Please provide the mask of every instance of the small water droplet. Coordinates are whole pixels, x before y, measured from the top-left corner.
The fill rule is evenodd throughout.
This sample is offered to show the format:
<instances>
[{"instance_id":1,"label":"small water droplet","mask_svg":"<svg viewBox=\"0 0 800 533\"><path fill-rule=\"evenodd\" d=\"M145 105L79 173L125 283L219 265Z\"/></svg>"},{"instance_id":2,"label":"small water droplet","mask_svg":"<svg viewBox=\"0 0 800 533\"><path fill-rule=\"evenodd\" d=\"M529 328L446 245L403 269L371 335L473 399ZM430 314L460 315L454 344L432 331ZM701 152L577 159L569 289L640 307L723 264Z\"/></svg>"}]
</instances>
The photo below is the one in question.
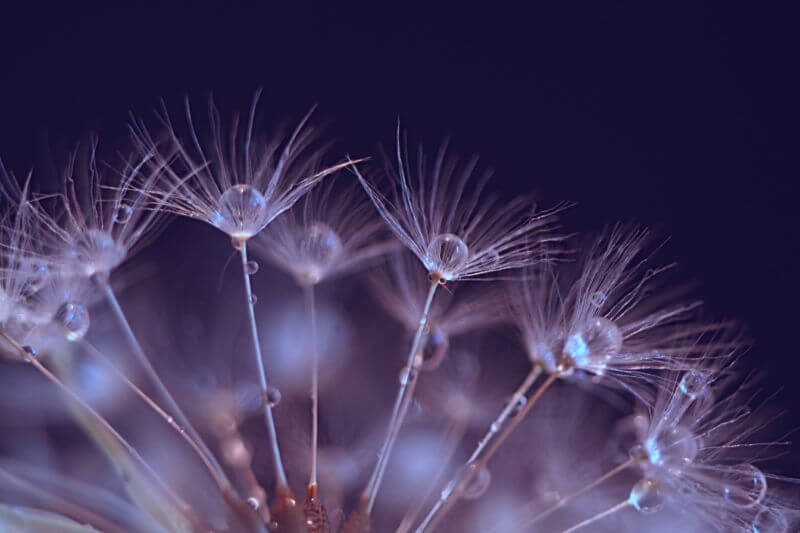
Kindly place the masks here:
<instances>
[{"instance_id":1,"label":"small water droplet","mask_svg":"<svg viewBox=\"0 0 800 533\"><path fill-rule=\"evenodd\" d=\"M763 500L767 491L767 481L765 475L756 467L751 464L741 464L730 467L723 475L723 493L725 500L738 507L745 508L749 508L755 506Z\"/></svg>"},{"instance_id":2,"label":"small water droplet","mask_svg":"<svg viewBox=\"0 0 800 533\"><path fill-rule=\"evenodd\" d=\"M451 280L457 278L460 270L465 266L469 258L469 250L465 242L457 236L452 234L447 233L436 235L429 243L426 250L424 263L427 269L432 273L441 275L444 280Z\"/></svg>"},{"instance_id":3,"label":"small water droplet","mask_svg":"<svg viewBox=\"0 0 800 533\"><path fill-rule=\"evenodd\" d=\"M764 507L758 513L755 517L752 524L752 533L787 533L789 525L788 521L784 514L776 510Z\"/></svg>"},{"instance_id":4,"label":"small water droplet","mask_svg":"<svg viewBox=\"0 0 800 533\"><path fill-rule=\"evenodd\" d=\"M439 367L444 360L449 347L449 339L445 332L439 328L433 327L430 332L426 334L423 340L423 346L421 351L422 359L421 369L426 371L433 370Z\"/></svg>"},{"instance_id":5,"label":"small water droplet","mask_svg":"<svg viewBox=\"0 0 800 533\"><path fill-rule=\"evenodd\" d=\"M400 384L404 386L406 385L416 377L416 371L407 367L403 367L400 372L399 377Z\"/></svg>"},{"instance_id":6,"label":"small water droplet","mask_svg":"<svg viewBox=\"0 0 800 533\"><path fill-rule=\"evenodd\" d=\"M29 345L24 345L23 347L22 345L22 350L28 355L33 358L37 357L37 353L33 347Z\"/></svg>"},{"instance_id":7,"label":"small water droplet","mask_svg":"<svg viewBox=\"0 0 800 533\"><path fill-rule=\"evenodd\" d=\"M486 493L491 483L491 475L488 469L483 467L475 471L471 479L462 490L462 498L469 500L477 499ZM474 465L469 468L474 470Z\"/></svg>"},{"instance_id":8,"label":"small water droplet","mask_svg":"<svg viewBox=\"0 0 800 533\"><path fill-rule=\"evenodd\" d=\"M514 405L511 411L510 415L513 417L518 416L527 403L527 397L523 395L520 395Z\"/></svg>"},{"instance_id":9,"label":"small water droplet","mask_svg":"<svg viewBox=\"0 0 800 533\"><path fill-rule=\"evenodd\" d=\"M113 216L114 221L119 224L123 224L127 223L130 219L133 213L133 209L129 205L125 204L120 204Z\"/></svg>"},{"instance_id":10,"label":"small water droplet","mask_svg":"<svg viewBox=\"0 0 800 533\"><path fill-rule=\"evenodd\" d=\"M253 275L257 273L259 269L259 265L257 261L251 260L247 262L246 267L247 274L252 276Z\"/></svg>"},{"instance_id":11,"label":"small water droplet","mask_svg":"<svg viewBox=\"0 0 800 533\"><path fill-rule=\"evenodd\" d=\"M599 308L603 306L607 298L606 294L602 291L597 291L592 295L591 302L594 307Z\"/></svg>"},{"instance_id":12,"label":"small water droplet","mask_svg":"<svg viewBox=\"0 0 800 533\"><path fill-rule=\"evenodd\" d=\"M256 498L251 496L246 499L246 503L254 510L258 510L260 506L260 501Z\"/></svg>"},{"instance_id":13,"label":"small water droplet","mask_svg":"<svg viewBox=\"0 0 800 533\"><path fill-rule=\"evenodd\" d=\"M255 305L257 303L258 299L256 294L251 294L250 297L250 303L251 305Z\"/></svg>"},{"instance_id":14,"label":"small water droplet","mask_svg":"<svg viewBox=\"0 0 800 533\"><path fill-rule=\"evenodd\" d=\"M273 386L269 386L265 393L265 400L268 407L272 408L276 406L280 403L281 397L281 393L279 389Z\"/></svg>"},{"instance_id":15,"label":"small water droplet","mask_svg":"<svg viewBox=\"0 0 800 533\"><path fill-rule=\"evenodd\" d=\"M658 482L648 478L644 478L634 485L630 493L628 501L635 509L642 513L647 514L655 513L663 506L664 500Z\"/></svg>"},{"instance_id":16,"label":"small water droplet","mask_svg":"<svg viewBox=\"0 0 800 533\"><path fill-rule=\"evenodd\" d=\"M66 302L59 307L54 316L54 319L61 328L68 341L75 341L83 338L88 331L90 326L90 319L88 310L83 305L71 302Z\"/></svg>"},{"instance_id":17,"label":"small water droplet","mask_svg":"<svg viewBox=\"0 0 800 533\"><path fill-rule=\"evenodd\" d=\"M703 395L707 390L711 379L711 375L709 372L698 370L690 370L684 374L679 384L680 391L693 399Z\"/></svg>"}]
</instances>

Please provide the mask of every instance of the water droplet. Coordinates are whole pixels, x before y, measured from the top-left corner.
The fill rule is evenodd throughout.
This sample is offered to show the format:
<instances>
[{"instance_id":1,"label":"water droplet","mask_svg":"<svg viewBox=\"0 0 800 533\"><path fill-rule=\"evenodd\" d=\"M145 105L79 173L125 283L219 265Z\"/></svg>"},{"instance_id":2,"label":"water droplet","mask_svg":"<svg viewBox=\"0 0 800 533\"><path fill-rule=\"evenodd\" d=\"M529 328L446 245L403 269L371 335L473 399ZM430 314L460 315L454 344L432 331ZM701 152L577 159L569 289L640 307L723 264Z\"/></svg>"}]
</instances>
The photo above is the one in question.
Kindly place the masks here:
<instances>
[{"instance_id":1,"label":"water droplet","mask_svg":"<svg viewBox=\"0 0 800 533\"><path fill-rule=\"evenodd\" d=\"M695 459L698 451L698 443L694 434L682 426L663 428L657 433L646 440L645 447L650 463L656 466L665 468L675 471L681 471Z\"/></svg>"},{"instance_id":2,"label":"water droplet","mask_svg":"<svg viewBox=\"0 0 800 533\"><path fill-rule=\"evenodd\" d=\"M37 357L37 353L33 347L29 345L24 345L23 347L22 345L22 350L29 356L33 358Z\"/></svg>"},{"instance_id":3,"label":"water droplet","mask_svg":"<svg viewBox=\"0 0 800 533\"><path fill-rule=\"evenodd\" d=\"M273 386L269 386L265 392L265 401L267 406L272 408L278 405L281 399L281 393L279 389Z\"/></svg>"},{"instance_id":4,"label":"water droplet","mask_svg":"<svg viewBox=\"0 0 800 533\"><path fill-rule=\"evenodd\" d=\"M564 352L576 367L597 373L602 374L609 361L620 353L623 341L622 333L615 323L605 318L600 317L593 320L578 331L569 336L564 346Z\"/></svg>"},{"instance_id":5,"label":"water droplet","mask_svg":"<svg viewBox=\"0 0 800 533\"><path fill-rule=\"evenodd\" d=\"M411 381L416 378L416 371L406 366L401 369L399 376L400 385L405 386Z\"/></svg>"},{"instance_id":6,"label":"water droplet","mask_svg":"<svg viewBox=\"0 0 800 533\"><path fill-rule=\"evenodd\" d=\"M246 503L254 510L258 510L260 506L260 501L256 498L251 496L246 499Z\"/></svg>"},{"instance_id":7,"label":"water droplet","mask_svg":"<svg viewBox=\"0 0 800 533\"><path fill-rule=\"evenodd\" d=\"M90 320L89 313L85 306L76 303L68 302L60 306L54 315L54 319L62 329L67 340L71 341L75 341L84 337L88 330L90 325Z\"/></svg>"},{"instance_id":8,"label":"water droplet","mask_svg":"<svg viewBox=\"0 0 800 533\"><path fill-rule=\"evenodd\" d=\"M690 370L684 374L680 381L679 386L680 391L693 399L703 395L707 390L711 379L711 375L709 372L698 370Z\"/></svg>"},{"instance_id":9,"label":"water droplet","mask_svg":"<svg viewBox=\"0 0 800 533\"><path fill-rule=\"evenodd\" d=\"M447 233L438 235L433 238L428 245L426 250L424 263L426 267L431 273L435 273L441 275L443 279L448 280L454 279L458 277L459 270L465 266L469 257L469 251L467 245L460 238L455 235Z\"/></svg>"},{"instance_id":10,"label":"water droplet","mask_svg":"<svg viewBox=\"0 0 800 533\"><path fill-rule=\"evenodd\" d=\"M253 275L257 273L259 269L259 265L257 261L252 260L247 262L246 267L247 274L252 276Z\"/></svg>"},{"instance_id":11,"label":"water droplet","mask_svg":"<svg viewBox=\"0 0 800 533\"><path fill-rule=\"evenodd\" d=\"M509 416L514 417L518 415L523 410L527 403L527 397L523 395L519 396L512 409Z\"/></svg>"},{"instance_id":12,"label":"water droplet","mask_svg":"<svg viewBox=\"0 0 800 533\"><path fill-rule=\"evenodd\" d=\"M630 493L628 501L635 509L642 513L647 514L655 513L662 507L664 502L659 485L656 481L648 478L644 478L635 484Z\"/></svg>"},{"instance_id":13,"label":"water droplet","mask_svg":"<svg viewBox=\"0 0 800 533\"><path fill-rule=\"evenodd\" d=\"M322 222L314 222L307 227L301 240L301 253L306 264L303 281L310 284L318 283L342 252L343 245L340 237L330 226Z\"/></svg>"},{"instance_id":14,"label":"water droplet","mask_svg":"<svg viewBox=\"0 0 800 533\"><path fill-rule=\"evenodd\" d=\"M218 206L209 222L235 239L246 240L260 231L267 221L268 215L267 202L262 193L250 185L241 184L230 187L218 199Z\"/></svg>"},{"instance_id":15,"label":"water droplet","mask_svg":"<svg viewBox=\"0 0 800 533\"><path fill-rule=\"evenodd\" d=\"M255 294L251 294L249 300L251 305L255 305L257 303L258 299L257 295Z\"/></svg>"},{"instance_id":16,"label":"water droplet","mask_svg":"<svg viewBox=\"0 0 800 533\"><path fill-rule=\"evenodd\" d=\"M477 470L464 488L462 494L462 498L469 500L477 499L478 498L487 492L491 482L491 474L487 468L484 467Z\"/></svg>"},{"instance_id":17,"label":"water droplet","mask_svg":"<svg viewBox=\"0 0 800 533\"><path fill-rule=\"evenodd\" d=\"M784 533L788 532L789 523L783 513L769 508L765 507L758 512L752 523L752 533Z\"/></svg>"},{"instance_id":18,"label":"water droplet","mask_svg":"<svg viewBox=\"0 0 800 533\"><path fill-rule=\"evenodd\" d=\"M133 213L133 209L129 205L125 204L120 204L113 216L114 221L119 224L123 224L127 223L130 219Z\"/></svg>"},{"instance_id":19,"label":"water droplet","mask_svg":"<svg viewBox=\"0 0 800 533\"><path fill-rule=\"evenodd\" d=\"M606 294L602 291L597 291L592 295L591 302L594 307L599 308L603 306L607 298Z\"/></svg>"},{"instance_id":20,"label":"water droplet","mask_svg":"<svg viewBox=\"0 0 800 533\"><path fill-rule=\"evenodd\" d=\"M738 507L747 508L755 506L762 501L766 494L767 490L767 483L765 475L756 467L750 464L741 464L730 467L723 475L723 492L725 500Z\"/></svg>"},{"instance_id":21,"label":"water droplet","mask_svg":"<svg viewBox=\"0 0 800 533\"><path fill-rule=\"evenodd\" d=\"M445 358L449 345L449 338L440 328L434 328L423 338L423 346L421 351L422 357L422 362L421 369L426 371L435 369L439 367Z\"/></svg>"}]
</instances>

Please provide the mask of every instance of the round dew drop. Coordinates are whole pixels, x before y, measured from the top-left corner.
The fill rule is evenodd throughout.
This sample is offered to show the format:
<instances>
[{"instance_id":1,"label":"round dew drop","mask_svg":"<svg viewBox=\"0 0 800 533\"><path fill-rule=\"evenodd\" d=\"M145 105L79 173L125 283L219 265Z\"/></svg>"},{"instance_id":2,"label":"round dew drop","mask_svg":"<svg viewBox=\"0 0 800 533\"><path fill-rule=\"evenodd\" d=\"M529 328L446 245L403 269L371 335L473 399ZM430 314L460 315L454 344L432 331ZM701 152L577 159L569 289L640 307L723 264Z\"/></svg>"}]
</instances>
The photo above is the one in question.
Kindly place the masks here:
<instances>
[{"instance_id":1,"label":"round dew drop","mask_svg":"<svg viewBox=\"0 0 800 533\"><path fill-rule=\"evenodd\" d=\"M279 389L273 386L268 386L265 392L265 397L266 405L271 408L275 407L280 403L281 397L281 393Z\"/></svg>"},{"instance_id":2,"label":"round dew drop","mask_svg":"<svg viewBox=\"0 0 800 533\"><path fill-rule=\"evenodd\" d=\"M675 471L680 471L693 462L698 452L698 442L693 433L681 426L663 428L655 435L647 439L645 447L650 463L656 466L665 468Z\"/></svg>"},{"instance_id":3,"label":"round dew drop","mask_svg":"<svg viewBox=\"0 0 800 533\"><path fill-rule=\"evenodd\" d=\"M130 220L133 213L133 209L129 205L125 204L120 204L114 214L113 219L115 223L121 224L125 224Z\"/></svg>"},{"instance_id":4,"label":"round dew drop","mask_svg":"<svg viewBox=\"0 0 800 533\"><path fill-rule=\"evenodd\" d=\"M83 338L88 331L90 324L90 320L89 313L85 306L76 303L68 302L61 305L55 314L54 319L61 328L68 341L75 341Z\"/></svg>"},{"instance_id":5,"label":"round dew drop","mask_svg":"<svg viewBox=\"0 0 800 533\"><path fill-rule=\"evenodd\" d=\"M764 507L755 517L752 524L752 533L787 533L789 526L788 522L785 516L781 513L772 509Z\"/></svg>"},{"instance_id":6,"label":"round dew drop","mask_svg":"<svg viewBox=\"0 0 800 533\"><path fill-rule=\"evenodd\" d=\"M648 478L644 478L635 484L629 495L628 502L638 511L645 514L649 514L657 512L663 506L664 500L658 483L654 480Z\"/></svg>"},{"instance_id":7,"label":"round dew drop","mask_svg":"<svg viewBox=\"0 0 800 533\"><path fill-rule=\"evenodd\" d=\"M261 230L267 217L267 201L261 193L250 185L239 184L231 187L222 194L218 201L218 207L212 216L211 223L234 238L239 239L247 239Z\"/></svg>"},{"instance_id":8,"label":"round dew drop","mask_svg":"<svg viewBox=\"0 0 800 533\"><path fill-rule=\"evenodd\" d=\"M258 510L260 506L259 500L256 498L251 496L246 499L246 503L254 510Z\"/></svg>"},{"instance_id":9,"label":"round dew drop","mask_svg":"<svg viewBox=\"0 0 800 533\"><path fill-rule=\"evenodd\" d=\"M623 341L622 333L614 322L602 317L597 317L579 331L569 336L564 346L564 352L576 367L602 374L608 362L620 353Z\"/></svg>"},{"instance_id":10,"label":"round dew drop","mask_svg":"<svg viewBox=\"0 0 800 533\"><path fill-rule=\"evenodd\" d=\"M475 472L472 478L464 488L462 494L462 498L469 500L477 499L486 493L491 483L491 475L489 471L486 467L482 467Z\"/></svg>"},{"instance_id":11,"label":"round dew drop","mask_svg":"<svg viewBox=\"0 0 800 533\"><path fill-rule=\"evenodd\" d=\"M248 275L253 275L257 273L259 269L259 265L257 261L252 260L247 262L246 266L246 270Z\"/></svg>"},{"instance_id":12,"label":"round dew drop","mask_svg":"<svg viewBox=\"0 0 800 533\"><path fill-rule=\"evenodd\" d=\"M405 365L401 370L399 374L399 381L402 386L406 385L411 381L416 378L416 372L414 369L410 369Z\"/></svg>"},{"instance_id":13,"label":"round dew drop","mask_svg":"<svg viewBox=\"0 0 800 533\"><path fill-rule=\"evenodd\" d=\"M443 361L447 353L449 346L449 338L440 328L433 328L425 337L423 341L423 346L421 351L422 359L421 370L433 370L439 367Z\"/></svg>"},{"instance_id":14,"label":"round dew drop","mask_svg":"<svg viewBox=\"0 0 800 533\"><path fill-rule=\"evenodd\" d=\"M765 475L756 467L750 464L741 464L731 467L723 476L724 483L723 490L723 494L726 500L737 507L748 508L755 506L763 500L767 491L767 483Z\"/></svg>"},{"instance_id":15,"label":"round dew drop","mask_svg":"<svg viewBox=\"0 0 800 533\"><path fill-rule=\"evenodd\" d=\"M693 399L703 395L707 391L711 378L711 374L708 372L697 370L693 370L686 372L680 381L679 386L680 391Z\"/></svg>"},{"instance_id":16,"label":"round dew drop","mask_svg":"<svg viewBox=\"0 0 800 533\"><path fill-rule=\"evenodd\" d=\"M432 273L440 274L445 280L451 280L458 277L458 273L467 263L469 256L469 251L467 246L462 239L452 234L447 233L437 235L431 240L427 247L425 255L425 266Z\"/></svg>"}]
</instances>

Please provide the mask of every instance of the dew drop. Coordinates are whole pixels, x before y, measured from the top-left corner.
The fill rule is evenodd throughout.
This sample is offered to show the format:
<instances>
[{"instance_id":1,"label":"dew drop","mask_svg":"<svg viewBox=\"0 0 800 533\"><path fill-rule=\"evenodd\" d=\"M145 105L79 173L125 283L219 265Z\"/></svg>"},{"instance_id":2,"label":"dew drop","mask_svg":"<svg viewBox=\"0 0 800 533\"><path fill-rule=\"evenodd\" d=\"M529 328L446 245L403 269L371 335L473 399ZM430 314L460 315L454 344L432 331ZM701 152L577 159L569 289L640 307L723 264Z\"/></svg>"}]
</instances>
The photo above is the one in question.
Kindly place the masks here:
<instances>
[{"instance_id":1,"label":"dew drop","mask_svg":"<svg viewBox=\"0 0 800 533\"><path fill-rule=\"evenodd\" d=\"M707 390L711 379L711 375L709 372L698 370L690 370L684 374L680 381L679 386L680 391L693 399L703 395Z\"/></svg>"},{"instance_id":2,"label":"dew drop","mask_svg":"<svg viewBox=\"0 0 800 533\"><path fill-rule=\"evenodd\" d=\"M85 306L76 303L66 302L59 307L54 316L54 320L58 323L64 333L65 337L70 341L75 341L84 337L88 330L90 325L90 320L89 313Z\"/></svg>"},{"instance_id":3,"label":"dew drop","mask_svg":"<svg viewBox=\"0 0 800 533\"><path fill-rule=\"evenodd\" d=\"M258 510L260 506L260 501L256 498L251 496L246 499L246 503L254 510Z\"/></svg>"},{"instance_id":4,"label":"dew drop","mask_svg":"<svg viewBox=\"0 0 800 533\"><path fill-rule=\"evenodd\" d=\"M752 533L784 533L788 532L789 524L784 514L772 509L766 507L758 512L753 521L752 528Z\"/></svg>"},{"instance_id":5,"label":"dew drop","mask_svg":"<svg viewBox=\"0 0 800 533\"><path fill-rule=\"evenodd\" d=\"M723 494L726 500L733 505L743 508L749 508L755 506L763 500L767 491L767 483L765 475L756 467L750 464L741 464L731 467L723 476Z\"/></svg>"},{"instance_id":6,"label":"dew drop","mask_svg":"<svg viewBox=\"0 0 800 533\"><path fill-rule=\"evenodd\" d=\"M462 494L462 498L469 500L477 499L487 492L491 482L491 475L488 469L484 467L482 467L475 472L471 479L464 488Z\"/></svg>"},{"instance_id":7,"label":"dew drop","mask_svg":"<svg viewBox=\"0 0 800 533\"><path fill-rule=\"evenodd\" d=\"M247 262L246 266L246 270L248 274L249 275L253 275L257 273L259 269L259 265L257 261L252 260Z\"/></svg>"},{"instance_id":8,"label":"dew drop","mask_svg":"<svg viewBox=\"0 0 800 533\"><path fill-rule=\"evenodd\" d=\"M603 306L607 298L606 294L602 291L596 291L591 298L591 303L594 307L599 308Z\"/></svg>"},{"instance_id":9,"label":"dew drop","mask_svg":"<svg viewBox=\"0 0 800 533\"><path fill-rule=\"evenodd\" d=\"M265 392L265 401L267 406L271 408L275 407L280 403L281 399L281 393L279 389L273 386L268 386Z\"/></svg>"},{"instance_id":10,"label":"dew drop","mask_svg":"<svg viewBox=\"0 0 800 533\"><path fill-rule=\"evenodd\" d=\"M249 300L251 305L255 305L257 303L258 299L257 295L255 294L251 294Z\"/></svg>"},{"instance_id":11,"label":"dew drop","mask_svg":"<svg viewBox=\"0 0 800 533\"><path fill-rule=\"evenodd\" d=\"M694 434L682 426L663 428L657 433L646 440L645 445L645 450L651 464L675 471L681 471L695 459L698 451L698 443Z\"/></svg>"},{"instance_id":12,"label":"dew drop","mask_svg":"<svg viewBox=\"0 0 800 533\"><path fill-rule=\"evenodd\" d=\"M429 271L440 275L446 280L451 280L457 278L459 271L466 265L469 255L469 251L467 245L458 236L447 233L435 236L428 245L426 250L424 264Z\"/></svg>"},{"instance_id":13,"label":"dew drop","mask_svg":"<svg viewBox=\"0 0 800 533\"><path fill-rule=\"evenodd\" d=\"M125 204L120 204L113 216L114 221L119 224L125 224L130 220L133 213L133 209L129 205Z\"/></svg>"},{"instance_id":14,"label":"dew drop","mask_svg":"<svg viewBox=\"0 0 800 533\"><path fill-rule=\"evenodd\" d=\"M230 187L218 199L218 206L211 219L211 223L235 239L248 239L260 231L265 224L268 215L267 202L262 193L250 185L241 184Z\"/></svg>"},{"instance_id":15,"label":"dew drop","mask_svg":"<svg viewBox=\"0 0 800 533\"><path fill-rule=\"evenodd\" d=\"M586 326L569 336L564 346L564 352L577 368L585 369L602 374L608 362L620 353L623 341L622 333L614 322L605 318L600 317L593 320Z\"/></svg>"},{"instance_id":16,"label":"dew drop","mask_svg":"<svg viewBox=\"0 0 800 533\"><path fill-rule=\"evenodd\" d=\"M422 362L421 369L426 371L433 370L439 367L445 358L449 345L449 339L445 332L439 328L433 328L425 337L423 341L422 353Z\"/></svg>"},{"instance_id":17,"label":"dew drop","mask_svg":"<svg viewBox=\"0 0 800 533\"><path fill-rule=\"evenodd\" d=\"M513 417L519 415L524 408L528 401L526 396L523 395L519 396L512 409L509 416Z\"/></svg>"},{"instance_id":18,"label":"dew drop","mask_svg":"<svg viewBox=\"0 0 800 533\"><path fill-rule=\"evenodd\" d=\"M628 501L636 510L642 513L647 514L655 513L663 506L664 500L658 483L654 480L648 478L644 478L635 484L630 493Z\"/></svg>"},{"instance_id":19,"label":"dew drop","mask_svg":"<svg viewBox=\"0 0 800 533\"><path fill-rule=\"evenodd\" d=\"M22 345L22 350L29 356L32 358L36 358L38 354L37 353L33 347L29 345L24 345L23 347Z\"/></svg>"},{"instance_id":20,"label":"dew drop","mask_svg":"<svg viewBox=\"0 0 800 533\"><path fill-rule=\"evenodd\" d=\"M399 376L399 381L402 386L406 385L411 381L416 378L416 372L414 369L410 369L405 365L401 370Z\"/></svg>"}]
</instances>

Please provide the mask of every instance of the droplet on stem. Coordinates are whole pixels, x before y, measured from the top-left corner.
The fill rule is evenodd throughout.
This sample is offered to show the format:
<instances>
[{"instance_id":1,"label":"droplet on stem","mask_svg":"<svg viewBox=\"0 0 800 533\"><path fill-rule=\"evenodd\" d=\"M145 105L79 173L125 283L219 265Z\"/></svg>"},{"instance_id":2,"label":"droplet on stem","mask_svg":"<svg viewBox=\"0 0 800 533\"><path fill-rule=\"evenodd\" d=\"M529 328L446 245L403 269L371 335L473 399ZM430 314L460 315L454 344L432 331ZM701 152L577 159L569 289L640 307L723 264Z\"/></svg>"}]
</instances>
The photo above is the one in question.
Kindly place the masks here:
<instances>
[{"instance_id":1,"label":"droplet on stem","mask_svg":"<svg viewBox=\"0 0 800 533\"><path fill-rule=\"evenodd\" d=\"M246 240L260 231L264 225L267 217L267 202L262 193L250 185L240 184L231 187L222 193L218 201L218 206L211 219L211 223L235 239Z\"/></svg>"},{"instance_id":2,"label":"droplet on stem","mask_svg":"<svg viewBox=\"0 0 800 533\"><path fill-rule=\"evenodd\" d=\"M438 328L433 328L430 332L426 334L423 340L423 346L421 352L422 360L421 369L426 371L438 368L444 360L449 346L449 339L445 332Z\"/></svg>"},{"instance_id":3,"label":"droplet on stem","mask_svg":"<svg viewBox=\"0 0 800 533\"><path fill-rule=\"evenodd\" d=\"M265 402L268 407L272 408L278 405L281 399L281 393L279 389L273 386L268 386L265 392Z\"/></svg>"},{"instance_id":4,"label":"droplet on stem","mask_svg":"<svg viewBox=\"0 0 800 533\"><path fill-rule=\"evenodd\" d=\"M259 269L259 265L257 261L253 260L251 260L247 262L246 266L246 270L248 274L249 275L253 275L257 273Z\"/></svg>"}]
</instances>

